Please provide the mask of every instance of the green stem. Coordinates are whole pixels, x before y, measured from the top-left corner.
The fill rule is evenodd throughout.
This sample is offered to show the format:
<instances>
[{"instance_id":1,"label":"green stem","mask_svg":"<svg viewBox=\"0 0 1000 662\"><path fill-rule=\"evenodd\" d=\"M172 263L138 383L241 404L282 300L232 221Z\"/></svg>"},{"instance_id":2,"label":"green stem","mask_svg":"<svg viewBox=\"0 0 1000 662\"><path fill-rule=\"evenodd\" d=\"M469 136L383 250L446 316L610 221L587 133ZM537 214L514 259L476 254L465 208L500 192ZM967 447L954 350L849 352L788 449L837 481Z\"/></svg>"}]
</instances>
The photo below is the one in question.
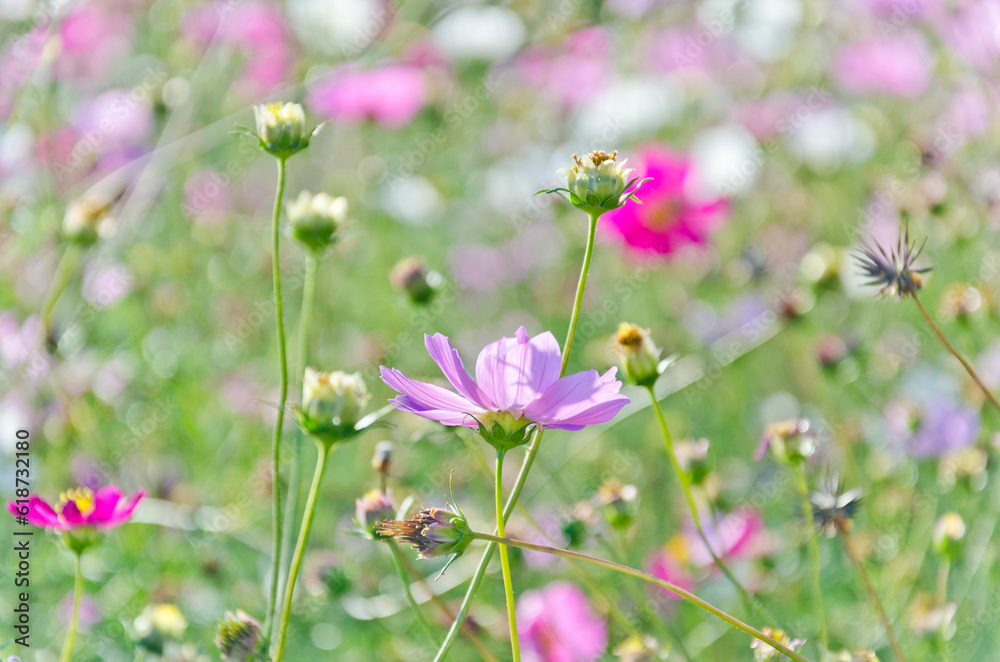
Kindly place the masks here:
<instances>
[{"instance_id":1,"label":"green stem","mask_svg":"<svg viewBox=\"0 0 1000 662\"><path fill-rule=\"evenodd\" d=\"M654 411L664 437L666 448L676 475L685 495L696 531L712 558L714 563L728 580L740 593L748 609L756 612L773 626L777 627L776 620L760 602L757 598L741 585L728 567L716 553L713 549L704 531L697 506L691 488L689 477L681 465L675 451L671 435L653 387L648 385L647 390L651 398Z\"/></svg>"},{"instance_id":2,"label":"green stem","mask_svg":"<svg viewBox=\"0 0 1000 662\"><path fill-rule=\"evenodd\" d=\"M583 263L580 274L567 336L564 344L560 376L565 373L575 336L580 314L595 242L596 229L599 215L592 212L589 216L589 233Z\"/></svg>"},{"instance_id":3,"label":"green stem","mask_svg":"<svg viewBox=\"0 0 1000 662\"><path fill-rule=\"evenodd\" d=\"M513 661L520 662L520 653L511 573L507 547L503 544L499 545L506 600ZM502 470L505 451L498 449L497 454L495 476L495 500L497 523L496 528L501 539L505 536L505 518L503 509L502 488Z\"/></svg>"},{"instance_id":4,"label":"green stem","mask_svg":"<svg viewBox=\"0 0 1000 662\"><path fill-rule=\"evenodd\" d=\"M278 599L278 589L281 571L282 527L280 462L280 445L288 386L288 374L286 348L283 320L279 247L279 219L285 184L286 160L278 158L278 179L272 221L272 271L275 314L279 355L280 394L272 440L271 472L272 476L272 522L273 534L271 580L268 602L268 608L265 626L266 639L271 640Z\"/></svg>"},{"instance_id":5,"label":"green stem","mask_svg":"<svg viewBox=\"0 0 1000 662\"><path fill-rule=\"evenodd\" d=\"M937 337L948 350L962 365L995 409L1000 413L1000 403L983 382L979 376L968 362L948 341L929 315L915 293L911 296L923 316Z\"/></svg>"},{"instance_id":6,"label":"green stem","mask_svg":"<svg viewBox=\"0 0 1000 662\"><path fill-rule=\"evenodd\" d=\"M889 618L879 598L876 590L865 568L862 560L854 546L849 532L840 526L839 531L844 542L845 547L862 580L865 588L880 620L881 620L897 662L905 662L900 646L897 640Z\"/></svg>"},{"instance_id":7,"label":"green stem","mask_svg":"<svg viewBox=\"0 0 1000 662\"><path fill-rule=\"evenodd\" d=\"M80 254L78 245L71 243L66 246L54 273L41 308L40 317L45 339L48 339L51 333L51 317L55 306L68 285L77 266Z\"/></svg>"},{"instance_id":8,"label":"green stem","mask_svg":"<svg viewBox=\"0 0 1000 662\"><path fill-rule=\"evenodd\" d=\"M809 541L813 589L813 593L819 622L819 639L824 652L829 648L825 607L823 597L820 561L820 550L817 535L811 535ZM801 501L801 507L806 526L812 532L813 511L809 496L808 482L805 472L804 465L800 463L797 467L795 472L797 481L797 487Z\"/></svg>"},{"instance_id":9,"label":"green stem","mask_svg":"<svg viewBox=\"0 0 1000 662\"><path fill-rule=\"evenodd\" d=\"M74 592L72 613L70 626L60 658L60 662L67 662L71 659L75 641L78 626L80 605L83 589L82 562L81 564L82 554L78 552L76 555Z\"/></svg>"},{"instance_id":10,"label":"green stem","mask_svg":"<svg viewBox=\"0 0 1000 662\"><path fill-rule=\"evenodd\" d=\"M936 606L940 609L944 608L947 602L947 589L950 571L950 562L947 558L943 558L938 571L935 600ZM947 621L938 629L938 634L943 662L951 662L950 648L946 631L948 627Z\"/></svg>"},{"instance_id":11,"label":"green stem","mask_svg":"<svg viewBox=\"0 0 1000 662\"><path fill-rule=\"evenodd\" d=\"M305 550L308 544L320 489L332 447L317 443L318 455L313 481L310 489L300 530L292 560L289 574L284 591L277 642L274 655L273 662L280 662L283 657L287 634L287 630L291 617L294 588L299 574Z\"/></svg>"},{"instance_id":12,"label":"green stem","mask_svg":"<svg viewBox=\"0 0 1000 662\"><path fill-rule=\"evenodd\" d=\"M487 545L470 583L456 618L453 622L433 661L441 662L445 659L467 616L473 599L478 591L497 545L492 543ZM560 377L565 372L579 319L587 279L594 247L598 215L590 214L589 219L590 223L588 239L566 340L564 344ZM539 428L535 432L506 505L503 510L503 522L509 518L515 507L538 452L544 429Z\"/></svg>"},{"instance_id":13,"label":"green stem","mask_svg":"<svg viewBox=\"0 0 1000 662\"><path fill-rule=\"evenodd\" d=\"M419 606L412 593L410 586L410 578L404 566L400 550L394 540L389 540L389 545L393 556L394 564L403 584L405 595L418 621L428 637L433 641L435 637L433 630L421 611Z\"/></svg>"},{"instance_id":14,"label":"green stem","mask_svg":"<svg viewBox=\"0 0 1000 662\"><path fill-rule=\"evenodd\" d=\"M630 567L570 550L550 547L473 531L472 537L491 542L554 555L587 563L632 576L663 588L692 603L738 629L771 646L797 662L807 662L804 658L771 637L746 624L695 595L671 583L654 576Z\"/></svg>"},{"instance_id":15,"label":"green stem","mask_svg":"<svg viewBox=\"0 0 1000 662\"><path fill-rule=\"evenodd\" d=\"M304 281L298 331L298 343L296 357L296 375L301 380L308 363L309 333L314 305L316 277L318 269L318 258L316 252L308 252L305 258ZM289 476L288 491L282 537L283 544L280 558L289 558L292 530L300 509L301 495L301 485L303 477L302 462L304 435L297 429L294 436Z\"/></svg>"}]
</instances>

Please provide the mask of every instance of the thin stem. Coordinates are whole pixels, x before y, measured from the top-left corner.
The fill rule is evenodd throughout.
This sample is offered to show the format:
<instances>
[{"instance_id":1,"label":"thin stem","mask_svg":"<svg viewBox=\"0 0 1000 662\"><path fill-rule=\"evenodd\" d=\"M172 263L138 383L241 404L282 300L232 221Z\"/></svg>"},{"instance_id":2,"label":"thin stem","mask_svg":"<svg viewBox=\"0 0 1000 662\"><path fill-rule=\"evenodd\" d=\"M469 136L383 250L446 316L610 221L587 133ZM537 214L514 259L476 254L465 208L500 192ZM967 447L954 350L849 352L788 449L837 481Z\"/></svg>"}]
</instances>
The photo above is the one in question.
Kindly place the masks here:
<instances>
[{"instance_id":1,"label":"thin stem","mask_svg":"<svg viewBox=\"0 0 1000 662\"><path fill-rule=\"evenodd\" d=\"M471 608L471 603L481 584L490 561L497 546L491 543L486 548L473 576L455 620L450 628L435 657L433 662L442 662L446 657ZM560 377L565 373L577 327L595 241L598 215L589 215L590 224L587 244L566 340L564 344ZM503 521L508 520L516 505L538 451L544 430L539 427L534 434L509 498L503 510Z\"/></svg>"},{"instance_id":2,"label":"thin stem","mask_svg":"<svg viewBox=\"0 0 1000 662\"><path fill-rule=\"evenodd\" d=\"M477 532L470 534L475 538L538 552L546 553L588 563L626 574L661 587L692 603L736 628L773 647L790 658L799 662L807 662L804 658L771 637L746 624L695 595L671 583L654 576L630 567L570 550L551 547Z\"/></svg>"},{"instance_id":3,"label":"thin stem","mask_svg":"<svg viewBox=\"0 0 1000 662\"><path fill-rule=\"evenodd\" d=\"M814 599L816 604L817 616L819 620L819 637L821 645L824 651L828 649L828 634L821 578L820 557L820 550L817 535L811 535L809 542ZM809 495L808 481L805 472L804 465L800 463L796 469L797 487L801 501L801 507L806 526L811 529L814 517Z\"/></svg>"},{"instance_id":4,"label":"thin stem","mask_svg":"<svg viewBox=\"0 0 1000 662\"><path fill-rule=\"evenodd\" d=\"M948 341L929 315L917 296L914 292L912 298L923 316L940 341L956 359L960 362L967 372L994 407L1000 413L1000 403L992 393L986 386L970 364L965 359Z\"/></svg>"},{"instance_id":5,"label":"thin stem","mask_svg":"<svg viewBox=\"0 0 1000 662\"><path fill-rule=\"evenodd\" d=\"M289 622L291 617L294 588L296 584L305 550L308 544L321 485L332 447L317 443L318 455L313 481L310 489L300 530L292 560L288 579L284 591L277 642L273 662L280 662L283 656Z\"/></svg>"},{"instance_id":6,"label":"thin stem","mask_svg":"<svg viewBox=\"0 0 1000 662\"><path fill-rule=\"evenodd\" d=\"M54 273L41 308L40 319L45 339L48 339L51 333L51 317L55 306L68 285L77 265L79 256L79 247L75 244L71 243L66 246Z\"/></svg>"},{"instance_id":7,"label":"thin stem","mask_svg":"<svg viewBox=\"0 0 1000 662\"><path fill-rule=\"evenodd\" d=\"M60 662L69 662L72 656L78 626L80 605L83 589L82 562L82 554L77 551L75 562L75 576L73 605L70 626L60 658Z\"/></svg>"},{"instance_id":8,"label":"thin stem","mask_svg":"<svg viewBox=\"0 0 1000 662\"><path fill-rule=\"evenodd\" d=\"M898 662L905 662L905 660L890 621L872 582L864 566L861 558L854 546L850 533L843 528L839 528L847 553L856 567L871 601L883 625L895 656Z\"/></svg>"},{"instance_id":9,"label":"thin stem","mask_svg":"<svg viewBox=\"0 0 1000 662\"><path fill-rule=\"evenodd\" d=\"M677 458L670 432L655 393L653 386L648 386L647 390L652 401L654 411L664 437L666 448L676 475L685 495L692 517L692 521L699 536L712 558L715 564L732 585L737 589L749 609L757 612L773 626L777 626L776 621L758 599L745 589L722 560L713 549L705 533L694 497L692 492L689 478Z\"/></svg>"},{"instance_id":10,"label":"thin stem","mask_svg":"<svg viewBox=\"0 0 1000 662\"><path fill-rule=\"evenodd\" d=\"M268 602L268 608L264 631L267 640L271 640L278 597L278 591L281 569L281 557L283 529L282 523L280 466L280 445L288 386L288 374L286 348L283 320L279 252L279 221L281 206L285 185L286 163L284 159L277 159L278 167L278 179L272 221L272 270L274 301L279 357L279 399L272 439L271 473L272 477L272 522L273 534L271 579Z\"/></svg>"},{"instance_id":11,"label":"thin stem","mask_svg":"<svg viewBox=\"0 0 1000 662\"><path fill-rule=\"evenodd\" d=\"M599 214L589 213L589 233L583 263L580 274L568 331L563 350L560 377L565 373L575 336L580 314L595 242L595 236Z\"/></svg>"},{"instance_id":12,"label":"thin stem","mask_svg":"<svg viewBox=\"0 0 1000 662\"><path fill-rule=\"evenodd\" d=\"M503 543L499 545L503 578L506 598L513 662L520 662L520 653L511 573L507 548ZM502 539L505 535L505 518L503 509L502 486L502 469L505 452L499 449L497 453L495 476L495 500L498 534Z\"/></svg>"},{"instance_id":13,"label":"thin stem","mask_svg":"<svg viewBox=\"0 0 1000 662\"><path fill-rule=\"evenodd\" d=\"M314 305L316 277L318 269L318 260L317 253L309 251L305 257L304 281L298 331L298 343L296 355L296 375L301 380L308 362L309 340L309 333ZM302 457L304 445L304 434L297 429L294 435L288 485L288 493L285 510L285 520L283 525L281 558L289 558L292 531L296 517L300 510L301 494L301 485L303 477L302 464Z\"/></svg>"},{"instance_id":14,"label":"thin stem","mask_svg":"<svg viewBox=\"0 0 1000 662\"><path fill-rule=\"evenodd\" d=\"M433 630L421 611L419 606L412 593L410 586L410 579L402 560L402 556L397 544L393 539L388 541L393 556L394 564L402 582L406 597L418 621L428 637L432 642L435 638Z\"/></svg>"},{"instance_id":15,"label":"thin stem","mask_svg":"<svg viewBox=\"0 0 1000 662\"><path fill-rule=\"evenodd\" d=\"M947 589L951 564L947 557L941 560L936 581L935 606L940 609L944 608L947 602ZM939 629L938 634L943 662L951 662L950 648L947 637L947 632L948 625L946 620Z\"/></svg>"}]
</instances>

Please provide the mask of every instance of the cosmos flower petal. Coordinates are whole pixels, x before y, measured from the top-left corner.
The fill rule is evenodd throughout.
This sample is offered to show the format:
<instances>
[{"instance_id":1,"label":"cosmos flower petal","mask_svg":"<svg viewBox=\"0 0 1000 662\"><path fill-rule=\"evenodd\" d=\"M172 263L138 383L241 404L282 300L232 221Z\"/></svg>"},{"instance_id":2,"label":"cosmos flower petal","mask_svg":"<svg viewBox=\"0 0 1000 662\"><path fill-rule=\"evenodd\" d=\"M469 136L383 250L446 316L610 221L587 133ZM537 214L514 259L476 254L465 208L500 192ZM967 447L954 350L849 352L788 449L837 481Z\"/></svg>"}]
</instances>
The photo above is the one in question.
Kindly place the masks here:
<instances>
[{"instance_id":1,"label":"cosmos flower petal","mask_svg":"<svg viewBox=\"0 0 1000 662\"><path fill-rule=\"evenodd\" d=\"M439 333L432 336L425 335L425 345L428 352L448 380L462 396L473 402L478 403L487 408L495 407L493 403L473 380L466 370L457 350L452 347L448 337Z\"/></svg>"},{"instance_id":2,"label":"cosmos flower petal","mask_svg":"<svg viewBox=\"0 0 1000 662\"><path fill-rule=\"evenodd\" d=\"M381 377L388 386L408 397L411 402L417 407L424 410L437 409L459 413L464 413L481 410L481 407L468 399L453 392L438 386L410 379L398 370L380 367Z\"/></svg>"},{"instance_id":3,"label":"cosmos flower petal","mask_svg":"<svg viewBox=\"0 0 1000 662\"><path fill-rule=\"evenodd\" d=\"M99 490L95 496L95 505L94 509L86 518L88 522L96 523L100 523L108 519L113 515L118 504L123 495L119 489L113 485L109 485Z\"/></svg>"},{"instance_id":4,"label":"cosmos flower petal","mask_svg":"<svg viewBox=\"0 0 1000 662\"><path fill-rule=\"evenodd\" d=\"M60 516L65 525L70 528L76 527L88 523L82 514L77 505L74 501L70 501L62 507Z\"/></svg>"},{"instance_id":5,"label":"cosmos flower petal","mask_svg":"<svg viewBox=\"0 0 1000 662\"><path fill-rule=\"evenodd\" d=\"M549 331L530 338L523 326L515 333L514 343L490 345L492 352L483 356L483 362L477 365L477 379L490 381L497 410L520 411L543 391L558 379L561 366L561 354L558 343Z\"/></svg>"},{"instance_id":6,"label":"cosmos flower petal","mask_svg":"<svg viewBox=\"0 0 1000 662\"><path fill-rule=\"evenodd\" d=\"M627 397L620 394L621 382L615 378L617 368L612 368L603 375L594 370L577 373L557 380L535 401L524 410L524 417L551 427L570 426L596 424L606 422L612 419L629 401Z\"/></svg>"},{"instance_id":7,"label":"cosmos flower petal","mask_svg":"<svg viewBox=\"0 0 1000 662\"><path fill-rule=\"evenodd\" d=\"M44 528L55 528L60 529L65 528L55 512L49 504L36 495L31 495L27 501L28 513L25 517L31 525ZM8 505L8 510L16 517L22 516L17 512L18 504L11 502Z\"/></svg>"},{"instance_id":8,"label":"cosmos flower petal","mask_svg":"<svg viewBox=\"0 0 1000 662\"><path fill-rule=\"evenodd\" d=\"M458 412L451 410L429 408L415 401L408 396L402 395L390 400L390 404L401 411L415 414L428 419L437 421L447 426L455 426L478 427L473 415L483 413L480 411Z\"/></svg>"},{"instance_id":9,"label":"cosmos flower petal","mask_svg":"<svg viewBox=\"0 0 1000 662\"><path fill-rule=\"evenodd\" d=\"M117 507L112 515L103 522L98 522L97 525L107 528L117 526L124 523L130 519L141 499L146 496L145 491L139 490L128 502L122 505L120 499L116 500Z\"/></svg>"},{"instance_id":10,"label":"cosmos flower petal","mask_svg":"<svg viewBox=\"0 0 1000 662\"><path fill-rule=\"evenodd\" d=\"M498 410L507 410L509 404L508 389L503 379L503 373L502 369L506 355L516 347L519 343L523 344L528 342L526 330L522 326L516 333L514 338L504 337L497 341L486 346L480 353L477 359L476 372L476 381Z\"/></svg>"}]
</instances>

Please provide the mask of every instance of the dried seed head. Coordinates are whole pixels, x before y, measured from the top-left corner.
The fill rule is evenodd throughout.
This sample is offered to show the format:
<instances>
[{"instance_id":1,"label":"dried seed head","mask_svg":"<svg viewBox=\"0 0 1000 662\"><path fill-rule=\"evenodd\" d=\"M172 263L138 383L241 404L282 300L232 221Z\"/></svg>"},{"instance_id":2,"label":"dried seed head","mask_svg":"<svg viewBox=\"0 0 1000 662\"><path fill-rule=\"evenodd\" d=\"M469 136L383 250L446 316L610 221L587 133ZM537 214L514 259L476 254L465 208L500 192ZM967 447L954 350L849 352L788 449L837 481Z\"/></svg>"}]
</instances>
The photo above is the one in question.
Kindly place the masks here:
<instances>
[{"instance_id":1,"label":"dried seed head","mask_svg":"<svg viewBox=\"0 0 1000 662\"><path fill-rule=\"evenodd\" d=\"M914 296L923 286L922 274L930 271L931 267L915 268L915 263L923 250L926 240L919 246L910 242L907 228L900 235L896 246L888 251L879 245L871 246L862 246L855 258L868 280L865 285L881 286L876 296L894 295L900 300L908 296Z\"/></svg>"}]
</instances>

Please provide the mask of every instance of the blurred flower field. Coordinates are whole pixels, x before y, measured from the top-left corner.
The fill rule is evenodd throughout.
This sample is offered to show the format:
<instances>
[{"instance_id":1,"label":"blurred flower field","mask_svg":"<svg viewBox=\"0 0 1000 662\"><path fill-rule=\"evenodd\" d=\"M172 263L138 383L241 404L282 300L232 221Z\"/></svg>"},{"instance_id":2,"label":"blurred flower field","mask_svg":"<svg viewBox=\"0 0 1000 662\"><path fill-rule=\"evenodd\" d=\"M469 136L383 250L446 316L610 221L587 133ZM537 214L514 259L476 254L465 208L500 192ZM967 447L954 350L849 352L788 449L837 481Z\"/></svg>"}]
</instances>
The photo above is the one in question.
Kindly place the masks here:
<instances>
[{"instance_id":1,"label":"blurred flower field","mask_svg":"<svg viewBox=\"0 0 1000 662\"><path fill-rule=\"evenodd\" d=\"M1000 346L1000 0L520 0L492 4L378 0L66 0L0 0L0 490L11 516L1 531L0 659L43 662L392 660L570 662L672 660L953 661L998 659Z\"/></svg>"}]
</instances>

